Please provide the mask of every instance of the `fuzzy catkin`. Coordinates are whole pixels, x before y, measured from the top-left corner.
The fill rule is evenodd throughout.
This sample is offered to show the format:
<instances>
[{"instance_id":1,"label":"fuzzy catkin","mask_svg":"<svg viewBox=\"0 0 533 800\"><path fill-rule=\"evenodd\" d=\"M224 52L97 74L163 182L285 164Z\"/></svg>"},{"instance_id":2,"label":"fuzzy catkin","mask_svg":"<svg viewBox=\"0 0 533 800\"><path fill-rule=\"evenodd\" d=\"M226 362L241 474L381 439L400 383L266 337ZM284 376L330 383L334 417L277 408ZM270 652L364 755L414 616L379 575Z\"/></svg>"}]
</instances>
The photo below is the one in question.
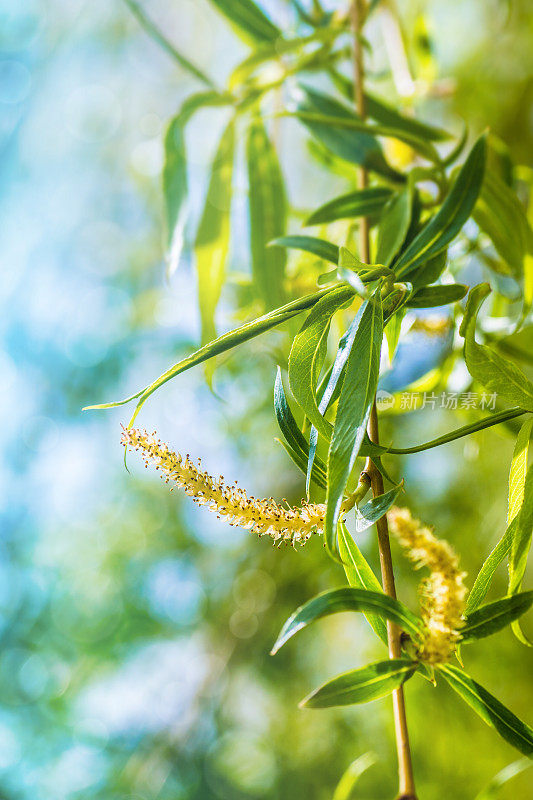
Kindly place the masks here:
<instances>
[{"instance_id":1,"label":"fuzzy catkin","mask_svg":"<svg viewBox=\"0 0 533 800\"><path fill-rule=\"evenodd\" d=\"M460 570L457 556L448 542L436 538L430 529L412 517L409 509L394 507L388 513L390 531L394 534L402 546L406 548L410 560L414 562L417 568L426 566L431 573L422 583L420 587L422 614L425 625L423 641L418 652L419 658L426 663L433 665L447 662L454 652L460 636L460 630L464 623L463 615L467 590L464 584L465 573Z\"/></svg>"},{"instance_id":2,"label":"fuzzy catkin","mask_svg":"<svg viewBox=\"0 0 533 800\"><path fill-rule=\"evenodd\" d=\"M224 517L229 524L253 531L260 536L270 535L277 543L304 544L314 532L322 532L326 507L322 504L310 504L303 502L301 507L283 507L271 498L260 500L248 494L235 484L227 485L221 475L217 480L201 469L201 462L193 463L188 455L184 458L171 450L157 436L135 428L124 428L121 441L125 446L140 451L146 467L152 461L166 483L173 482L198 504L206 506L220 517Z\"/></svg>"}]
</instances>

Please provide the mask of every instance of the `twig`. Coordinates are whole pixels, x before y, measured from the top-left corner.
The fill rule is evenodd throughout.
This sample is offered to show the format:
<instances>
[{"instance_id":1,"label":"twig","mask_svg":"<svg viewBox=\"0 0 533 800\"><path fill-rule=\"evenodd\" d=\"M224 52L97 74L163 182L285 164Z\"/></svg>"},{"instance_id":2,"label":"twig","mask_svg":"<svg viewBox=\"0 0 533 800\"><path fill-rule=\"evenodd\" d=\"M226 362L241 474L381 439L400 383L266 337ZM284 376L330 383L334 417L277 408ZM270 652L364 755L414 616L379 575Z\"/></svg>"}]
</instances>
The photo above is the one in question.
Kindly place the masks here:
<instances>
[{"instance_id":1,"label":"twig","mask_svg":"<svg viewBox=\"0 0 533 800\"><path fill-rule=\"evenodd\" d=\"M392 692L398 763L399 791L399 800L416 800L403 688L401 687ZM363 49L361 43L361 33L365 19L366 5L365 0L352 0L352 12L354 39L354 98L358 115L364 120L366 115L364 89L364 72ZM376 522L383 590L386 594L394 598L396 594L387 519L386 514ZM362 217L360 224L360 257L363 262L370 263L370 244L368 218ZM367 459L365 470L370 478L373 496L383 494L384 489L382 476L371 459ZM391 658L401 657L400 630L388 621L387 628L389 654ZM376 403L374 399L368 426L368 433L372 442L379 444L379 429ZM359 170L359 188L366 188L368 184L368 173L363 165Z\"/></svg>"}]
</instances>

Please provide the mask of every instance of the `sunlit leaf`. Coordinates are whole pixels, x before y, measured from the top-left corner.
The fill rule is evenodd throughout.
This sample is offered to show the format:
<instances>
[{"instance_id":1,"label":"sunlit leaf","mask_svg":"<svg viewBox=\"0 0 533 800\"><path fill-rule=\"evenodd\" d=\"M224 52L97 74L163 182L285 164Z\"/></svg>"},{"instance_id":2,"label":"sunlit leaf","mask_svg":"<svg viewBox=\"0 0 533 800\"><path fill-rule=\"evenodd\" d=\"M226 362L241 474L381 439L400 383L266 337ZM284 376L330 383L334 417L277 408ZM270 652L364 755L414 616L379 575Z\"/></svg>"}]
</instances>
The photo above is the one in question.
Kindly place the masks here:
<instances>
[{"instance_id":1,"label":"sunlit leaf","mask_svg":"<svg viewBox=\"0 0 533 800\"><path fill-rule=\"evenodd\" d=\"M447 284L443 285L422 287L414 292L409 298L406 303L407 307L416 308L421 308L436 307L459 301L465 296L468 290L467 286L460 284Z\"/></svg>"},{"instance_id":2,"label":"sunlit leaf","mask_svg":"<svg viewBox=\"0 0 533 800\"><path fill-rule=\"evenodd\" d=\"M339 250L338 246L319 238L301 235L292 235L280 237L269 242L269 246L274 248L283 247L301 250L312 254L337 265L339 256Z\"/></svg>"},{"instance_id":3,"label":"sunlit leaf","mask_svg":"<svg viewBox=\"0 0 533 800\"><path fill-rule=\"evenodd\" d=\"M496 393L501 401L516 405L528 410L533 410L533 385L526 376L511 360L503 358L490 348L476 343L475 332L477 317L481 303L491 290L488 284L481 284L470 291L464 316L460 329L460 334L465 338L464 351L465 362L472 377L479 381L490 393Z\"/></svg>"},{"instance_id":4,"label":"sunlit leaf","mask_svg":"<svg viewBox=\"0 0 533 800\"><path fill-rule=\"evenodd\" d=\"M466 607L466 613L471 613L480 605L487 593L492 581L495 572L498 567L507 556L509 554L517 526L518 519L515 517L506 530L483 564L481 569L469 594Z\"/></svg>"},{"instance_id":5,"label":"sunlit leaf","mask_svg":"<svg viewBox=\"0 0 533 800\"><path fill-rule=\"evenodd\" d=\"M471 214L480 191L483 178L486 155L486 146L485 137L481 137L475 144L460 171L450 191L438 212L422 229L399 258L394 267L397 276L410 275L420 266L444 249L457 235Z\"/></svg>"},{"instance_id":6,"label":"sunlit leaf","mask_svg":"<svg viewBox=\"0 0 533 800\"><path fill-rule=\"evenodd\" d=\"M383 318L379 286L370 299L364 302L357 314L358 325L353 344L346 365L346 371L340 394L328 456L328 472L327 507L324 531L325 540L330 552L334 551L336 544L336 530L343 494L350 474L360 449L366 431L366 427L377 386L383 328Z\"/></svg>"},{"instance_id":7,"label":"sunlit leaf","mask_svg":"<svg viewBox=\"0 0 533 800\"><path fill-rule=\"evenodd\" d=\"M411 188L406 188L390 199L384 210L379 225L376 258L377 263L389 266L398 252L405 239L411 222L412 202L413 197Z\"/></svg>"},{"instance_id":8,"label":"sunlit leaf","mask_svg":"<svg viewBox=\"0 0 533 800\"><path fill-rule=\"evenodd\" d=\"M406 632L415 637L419 636L423 627L422 620L416 616L405 606L399 601L383 593L348 587L343 587L338 589L326 591L316 596L297 609L285 623L270 654L275 654L282 646L298 632L317 620L330 615L346 611L361 612L370 612L392 622Z\"/></svg>"},{"instance_id":9,"label":"sunlit leaf","mask_svg":"<svg viewBox=\"0 0 533 800\"><path fill-rule=\"evenodd\" d=\"M439 672L449 684L462 698L486 723L497 731L501 737L525 755L533 754L533 730L516 716L499 701L463 671L449 664L439 668Z\"/></svg>"},{"instance_id":10,"label":"sunlit leaf","mask_svg":"<svg viewBox=\"0 0 533 800\"><path fill-rule=\"evenodd\" d=\"M533 766L533 760L530 758L522 758L508 765L498 772L485 788L481 792L477 794L474 800L494 800L499 794L499 789L510 780L529 768Z\"/></svg>"},{"instance_id":11,"label":"sunlit leaf","mask_svg":"<svg viewBox=\"0 0 533 800\"><path fill-rule=\"evenodd\" d=\"M249 179L250 247L252 258L252 274L259 293L267 309L278 307L284 298L283 288L286 254L283 248L266 246L271 240L283 235L286 226L287 208L284 182L276 152L268 137L264 124L258 119L250 127L247 148L248 174Z\"/></svg>"},{"instance_id":12,"label":"sunlit leaf","mask_svg":"<svg viewBox=\"0 0 533 800\"><path fill-rule=\"evenodd\" d=\"M281 32L272 22L258 4L250 0L210 0L232 24L236 32L246 41L251 44L258 42L271 41L281 36Z\"/></svg>"},{"instance_id":13,"label":"sunlit leaf","mask_svg":"<svg viewBox=\"0 0 533 800\"><path fill-rule=\"evenodd\" d=\"M342 776L335 789L332 800L349 800L352 796L353 790L360 776L377 761L377 756L372 753L366 753L354 760L345 771Z\"/></svg>"},{"instance_id":14,"label":"sunlit leaf","mask_svg":"<svg viewBox=\"0 0 533 800\"><path fill-rule=\"evenodd\" d=\"M348 193L335 198L322 205L308 217L304 224L311 225L327 223L342 219L364 216L372 217L380 214L392 193L390 189L376 186Z\"/></svg>"},{"instance_id":15,"label":"sunlit leaf","mask_svg":"<svg viewBox=\"0 0 533 800\"><path fill-rule=\"evenodd\" d=\"M392 659L371 664L363 668L344 673L329 681L311 693L300 703L300 707L311 708L322 708L363 703L386 696L399 687L414 674L418 666L418 662L407 659Z\"/></svg>"},{"instance_id":16,"label":"sunlit leaf","mask_svg":"<svg viewBox=\"0 0 533 800\"><path fill-rule=\"evenodd\" d=\"M194 250L198 280L198 292L200 313L202 328L202 343L216 338L215 313L224 281L226 263L229 251L233 164L234 157L235 137L234 124L232 120L223 134L212 164L211 173L205 204L197 232Z\"/></svg>"},{"instance_id":17,"label":"sunlit leaf","mask_svg":"<svg viewBox=\"0 0 533 800\"><path fill-rule=\"evenodd\" d=\"M510 597L506 597L480 607L475 611L466 615L465 625L461 630L462 643L492 635L518 619L521 615L528 611L533 603L533 591L516 594Z\"/></svg>"},{"instance_id":18,"label":"sunlit leaf","mask_svg":"<svg viewBox=\"0 0 533 800\"><path fill-rule=\"evenodd\" d=\"M356 528L357 532L362 532L379 520L392 507L404 486L400 484L384 494L378 495L356 510Z\"/></svg>"}]
</instances>

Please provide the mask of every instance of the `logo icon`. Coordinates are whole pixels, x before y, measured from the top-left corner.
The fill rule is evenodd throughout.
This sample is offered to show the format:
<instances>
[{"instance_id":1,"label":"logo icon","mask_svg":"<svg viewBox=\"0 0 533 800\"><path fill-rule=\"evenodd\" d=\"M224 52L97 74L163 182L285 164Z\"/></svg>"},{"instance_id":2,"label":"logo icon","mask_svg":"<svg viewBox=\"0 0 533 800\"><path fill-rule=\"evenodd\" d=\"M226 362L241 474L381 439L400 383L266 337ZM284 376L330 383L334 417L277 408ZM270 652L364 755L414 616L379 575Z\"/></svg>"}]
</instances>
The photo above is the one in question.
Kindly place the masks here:
<instances>
[{"instance_id":1,"label":"logo icon","mask_svg":"<svg viewBox=\"0 0 533 800\"><path fill-rule=\"evenodd\" d=\"M389 409L393 407L395 403L395 399L393 395L388 392L384 390L379 390L376 394L376 403L378 410L383 411Z\"/></svg>"}]
</instances>

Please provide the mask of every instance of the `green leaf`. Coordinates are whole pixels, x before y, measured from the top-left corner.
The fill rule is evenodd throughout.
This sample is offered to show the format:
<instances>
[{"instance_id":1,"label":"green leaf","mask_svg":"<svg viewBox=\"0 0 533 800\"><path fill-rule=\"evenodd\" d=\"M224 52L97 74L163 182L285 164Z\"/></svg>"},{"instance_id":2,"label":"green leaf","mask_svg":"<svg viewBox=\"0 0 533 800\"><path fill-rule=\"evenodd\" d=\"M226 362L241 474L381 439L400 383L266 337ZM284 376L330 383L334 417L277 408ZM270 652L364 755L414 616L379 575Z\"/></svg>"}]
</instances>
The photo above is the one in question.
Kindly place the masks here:
<instances>
[{"instance_id":1,"label":"green leaf","mask_svg":"<svg viewBox=\"0 0 533 800\"><path fill-rule=\"evenodd\" d=\"M227 105L232 102L231 96L213 91L207 91L194 94L186 99L177 115L172 119L165 134L164 145L165 158L162 176L163 194L165 203L167 230L167 245L169 252L169 269L172 273L177 266L183 243L183 231L185 223L185 204L187 197L187 184L186 151L184 133L187 122L198 109L209 106Z\"/></svg>"},{"instance_id":2,"label":"green leaf","mask_svg":"<svg viewBox=\"0 0 533 800\"><path fill-rule=\"evenodd\" d=\"M323 416L318 407L315 394L318 377L323 362L324 352L331 318L336 311L353 298L353 293L349 287L341 286L335 288L314 306L294 339L289 356L288 369L289 385L294 398L312 424L328 439L331 434L332 426Z\"/></svg>"},{"instance_id":3,"label":"green leaf","mask_svg":"<svg viewBox=\"0 0 533 800\"><path fill-rule=\"evenodd\" d=\"M302 250L310 253L337 265L339 256L339 250L338 246L319 238L301 235L282 236L269 242L269 246L274 247L284 247Z\"/></svg>"},{"instance_id":4,"label":"green leaf","mask_svg":"<svg viewBox=\"0 0 533 800\"><path fill-rule=\"evenodd\" d=\"M377 756L370 751L357 758L352 762L343 774L335 789L332 800L350 800L354 788L360 776L377 761Z\"/></svg>"},{"instance_id":5,"label":"green leaf","mask_svg":"<svg viewBox=\"0 0 533 800\"><path fill-rule=\"evenodd\" d=\"M373 663L363 668L350 671L340 675L324 684L309 695L300 703L300 707L313 708L322 708L349 705L368 702L386 696L395 690L413 675L419 664L415 661L400 658Z\"/></svg>"},{"instance_id":6,"label":"green leaf","mask_svg":"<svg viewBox=\"0 0 533 800\"><path fill-rule=\"evenodd\" d=\"M381 124L403 131L406 133L419 138L435 142L444 141L452 137L447 131L425 123L411 117L407 117L398 112L395 108L376 96L365 92L365 106L367 115ZM350 96L353 96L353 90Z\"/></svg>"},{"instance_id":7,"label":"green leaf","mask_svg":"<svg viewBox=\"0 0 533 800\"><path fill-rule=\"evenodd\" d=\"M467 614L472 612L480 605L487 593L496 570L509 553L511 548L518 522L518 518L515 518L509 525L501 538L491 552L485 561L477 577L467 600L466 611Z\"/></svg>"},{"instance_id":8,"label":"green leaf","mask_svg":"<svg viewBox=\"0 0 533 800\"><path fill-rule=\"evenodd\" d=\"M342 219L364 216L372 217L380 214L391 196L391 190L385 187L376 186L351 192L335 198L321 206L308 217L304 224L307 226L332 222Z\"/></svg>"},{"instance_id":9,"label":"green leaf","mask_svg":"<svg viewBox=\"0 0 533 800\"><path fill-rule=\"evenodd\" d=\"M400 492L403 491L403 482L389 491L373 498L356 511L356 532L362 532L368 528L380 519L392 506L396 500Z\"/></svg>"},{"instance_id":10,"label":"green leaf","mask_svg":"<svg viewBox=\"0 0 533 800\"><path fill-rule=\"evenodd\" d=\"M475 208L473 216L478 225L491 239L496 250L507 266L507 273L512 275L516 278L520 279L524 271L524 260L529 250L532 233L527 217L526 212L516 194L498 174L492 169L487 169L485 175L480 195Z\"/></svg>"},{"instance_id":11,"label":"green leaf","mask_svg":"<svg viewBox=\"0 0 533 800\"><path fill-rule=\"evenodd\" d=\"M487 724L495 729L503 739L525 755L533 754L533 730L516 716L499 701L463 671L451 665L446 665L439 668L439 672L449 684L462 698Z\"/></svg>"},{"instance_id":12,"label":"green leaf","mask_svg":"<svg viewBox=\"0 0 533 800\"><path fill-rule=\"evenodd\" d=\"M237 33L246 41L251 44L258 42L271 41L281 36L281 32L271 21L260 7L251 0L210 0L231 23Z\"/></svg>"},{"instance_id":13,"label":"green leaf","mask_svg":"<svg viewBox=\"0 0 533 800\"><path fill-rule=\"evenodd\" d=\"M138 403L130 425L131 425L147 398L164 384L178 375L193 367L227 351L287 321L296 315L311 307L332 289L327 288L293 301L280 308L276 309L221 336L197 350L171 367L150 384L132 395L122 400L109 403L87 406L82 410L100 410L112 408L122 405L137 399Z\"/></svg>"},{"instance_id":14,"label":"green leaf","mask_svg":"<svg viewBox=\"0 0 533 800\"><path fill-rule=\"evenodd\" d=\"M480 191L483 178L486 156L486 144L485 137L481 137L475 144L460 171L448 195L438 212L423 228L401 255L394 267L397 277L409 275L421 265L445 249L457 235L471 214Z\"/></svg>"},{"instance_id":15,"label":"green leaf","mask_svg":"<svg viewBox=\"0 0 533 800\"><path fill-rule=\"evenodd\" d=\"M272 239L283 235L286 226L287 206L284 182L276 152L268 137L262 120L256 119L249 129L247 149L249 188L248 194L250 217L250 245L252 260L252 273L260 296L268 309L278 307L284 298L283 286L286 260L286 252L280 248L272 248L267 246Z\"/></svg>"},{"instance_id":16,"label":"green leaf","mask_svg":"<svg viewBox=\"0 0 533 800\"><path fill-rule=\"evenodd\" d=\"M482 606L472 613L465 616L465 624L461 631L462 642L472 641L492 635L517 619L529 609L533 603L533 591L517 594L513 596L504 598Z\"/></svg>"},{"instance_id":17,"label":"green leaf","mask_svg":"<svg viewBox=\"0 0 533 800\"><path fill-rule=\"evenodd\" d=\"M533 765L533 761L529 758L522 758L508 765L498 772L485 788L481 792L477 794L474 800L493 800L498 796L500 788L513 778Z\"/></svg>"},{"instance_id":18,"label":"green leaf","mask_svg":"<svg viewBox=\"0 0 533 800\"><path fill-rule=\"evenodd\" d=\"M209 87L214 87L213 81L187 58L165 37L161 31L144 12L139 3L134 0L124 0L140 24L152 39L160 45L183 69Z\"/></svg>"},{"instance_id":19,"label":"green leaf","mask_svg":"<svg viewBox=\"0 0 533 800\"><path fill-rule=\"evenodd\" d=\"M198 291L203 343L216 338L215 313L223 285L230 241L230 226L232 191L232 182L235 139L234 121L232 120L224 132L212 164L211 173L204 209L197 232L195 244L195 255L198 280Z\"/></svg>"},{"instance_id":20,"label":"green leaf","mask_svg":"<svg viewBox=\"0 0 533 800\"><path fill-rule=\"evenodd\" d=\"M416 270L416 272L410 277L412 283L415 288L420 288L433 283L439 279L446 266L447 260L447 250L445 249L441 252L431 258Z\"/></svg>"},{"instance_id":21,"label":"green leaf","mask_svg":"<svg viewBox=\"0 0 533 800\"><path fill-rule=\"evenodd\" d=\"M308 443L296 422L288 404L284 390L280 367L278 367L274 390L274 407L277 421L287 445L286 449L304 474L308 473L307 460ZM315 457L310 474L313 481L322 488L326 489L326 466L319 457Z\"/></svg>"},{"instance_id":22,"label":"green leaf","mask_svg":"<svg viewBox=\"0 0 533 800\"><path fill-rule=\"evenodd\" d=\"M519 512L515 518L517 523L512 542L509 560L509 580L508 593L514 595L519 591L526 568L528 555L531 545L533 529L533 463L527 471L524 487L524 500ZM518 639L528 645L533 644L523 633L517 622L512 624L513 630Z\"/></svg>"},{"instance_id":23,"label":"green leaf","mask_svg":"<svg viewBox=\"0 0 533 800\"><path fill-rule=\"evenodd\" d=\"M446 284L444 285L430 286L417 289L406 302L406 307L417 308L421 308L436 307L459 301L465 296L468 290L467 286L459 284Z\"/></svg>"},{"instance_id":24,"label":"green leaf","mask_svg":"<svg viewBox=\"0 0 533 800\"><path fill-rule=\"evenodd\" d=\"M511 522L519 513L524 501L525 482L527 473L529 446L533 425L533 415L530 415L523 423L520 428L513 453L509 476L508 515L508 522Z\"/></svg>"},{"instance_id":25,"label":"green leaf","mask_svg":"<svg viewBox=\"0 0 533 800\"><path fill-rule=\"evenodd\" d=\"M350 586L369 590L375 593L384 592L377 578L352 537L344 523L340 522L338 526L338 539L339 555L342 561L346 576ZM365 616L378 637L387 645L387 626L379 615L368 613Z\"/></svg>"},{"instance_id":26,"label":"green leaf","mask_svg":"<svg viewBox=\"0 0 533 800\"><path fill-rule=\"evenodd\" d=\"M322 592L298 608L285 623L271 652L272 656L290 639L298 632L317 620L333 614L346 611L363 612L369 612L377 615L392 622L406 632L415 637L419 636L423 627L422 620L414 615L406 606L380 591L378 592L348 587Z\"/></svg>"},{"instance_id":27,"label":"green leaf","mask_svg":"<svg viewBox=\"0 0 533 800\"><path fill-rule=\"evenodd\" d=\"M383 212L379 226L376 259L377 263L389 266L398 252L404 241L410 226L412 210L413 194L411 188L405 188L389 201Z\"/></svg>"},{"instance_id":28,"label":"green leaf","mask_svg":"<svg viewBox=\"0 0 533 800\"><path fill-rule=\"evenodd\" d=\"M511 361L500 356L494 351L488 347L477 343L475 337L475 328L480 305L490 291L488 284L480 284L470 291L463 320L459 332L465 338L464 351L465 361L468 369L473 378L479 381L489 392L498 394L500 400L518 406L527 410L533 410L533 385L519 368Z\"/></svg>"},{"instance_id":29,"label":"green leaf","mask_svg":"<svg viewBox=\"0 0 533 800\"><path fill-rule=\"evenodd\" d=\"M327 507L324 531L326 545L332 553L336 545L336 529L345 488L366 432L366 427L377 386L381 346L383 335L383 318L379 286L370 299L363 303L357 314L358 325L353 344L346 365L346 372L339 399L328 456L328 485L326 499Z\"/></svg>"},{"instance_id":30,"label":"green leaf","mask_svg":"<svg viewBox=\"0 0 533 800\"><path fill-rule=\"evenodd\" d=\"M360 123L362 129L364 125L354 111L333 98L305 87L300 87L301 98L297 108L297 115L313 136L336 155L343 159L367 168L385 177L395 180L403 180L403 176L386 163L381 146L375 136L362 130L351 130L340 126L344 122Z\"/></svg>"}]
</instances>

